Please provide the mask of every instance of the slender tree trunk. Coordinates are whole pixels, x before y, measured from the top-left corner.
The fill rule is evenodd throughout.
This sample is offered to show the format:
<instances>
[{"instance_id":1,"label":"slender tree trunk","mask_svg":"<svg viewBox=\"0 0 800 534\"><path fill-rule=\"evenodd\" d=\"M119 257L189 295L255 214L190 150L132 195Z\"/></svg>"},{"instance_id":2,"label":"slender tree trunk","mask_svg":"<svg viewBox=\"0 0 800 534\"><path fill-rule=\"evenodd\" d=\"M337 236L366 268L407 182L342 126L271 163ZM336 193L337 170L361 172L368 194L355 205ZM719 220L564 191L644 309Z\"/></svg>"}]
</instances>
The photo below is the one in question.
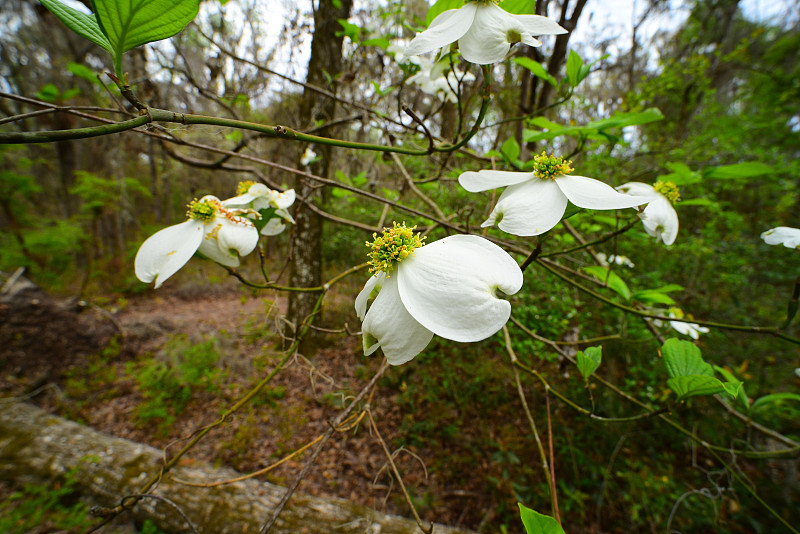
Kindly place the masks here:
<instances>
[{"instance_id":1,"label":"slender tree trunk","mask_svg":"<svg viewBox=\"0 0 800 534\"><path fill-rule=\"evenodd\" d=\"M298 198L295 216L296 222L292 239L292 252L290 274L290 285L298 287L320 286L322 282L322 260L321 253L322 231L322 219L304 205L308 203L321 202L321 196L312 185L301 179L294 185ZM342 0L336 5L330 0L318 0L314 13L315 24L306 83L335 91L335 87L326 75L335 78L342 68L342 47L343 37L338 19L348 19L352 5L352 0ZM327 122L333 118L335 110L335 100L322 99L319 94L306 89L300 105L299 116L302 127L308 129L321 122ZM287 316L296 333L312 311L318 297L315 293L292 292L290 296ZM328 177L330 172L331 148L323 145L313 147L319 158L309 169L313 174ZM313 337L307 335L300 349L308 354L313 346ZM318 134L329 136L333 135L332 129L324 129Z\"/></svg>"}]
</instances>

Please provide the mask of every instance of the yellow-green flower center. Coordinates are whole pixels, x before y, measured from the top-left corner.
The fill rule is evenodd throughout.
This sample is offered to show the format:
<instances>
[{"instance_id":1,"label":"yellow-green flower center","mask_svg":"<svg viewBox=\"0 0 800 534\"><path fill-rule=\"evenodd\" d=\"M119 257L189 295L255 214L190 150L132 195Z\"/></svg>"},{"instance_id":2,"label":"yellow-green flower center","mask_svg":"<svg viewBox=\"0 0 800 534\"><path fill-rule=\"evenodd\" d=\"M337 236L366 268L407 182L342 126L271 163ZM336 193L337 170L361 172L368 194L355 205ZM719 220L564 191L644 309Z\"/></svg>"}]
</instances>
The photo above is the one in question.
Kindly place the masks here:
<instances>
[{"instance_id":1,"label":"yellow-green flower center","mask_svg":"<svg viewBox=\"0 0 800 534\"><path fill-rule=\"evenodd\" d=\"M242 195L248 192L251 186L255 184L257 182L251 181L243 181L238 184L236 192L237 196Z\"/></svg>"},{"instance_id":2,"label":"yellow-green flower center","mask_svg":"<svg viewBox=\"0 0 800 534\"><path fill-rule=\"evenodd\" d=\"M659 180L653 186L656 191L657 192L669 200L673 205L681 200L680 196L680 192L677 186L673 182L669 181L663 181Z\"/></svg>"},{"instance_id":3,"label":"yellow-green flower center","mask_svg":"<svg viewBox=\"0 0 800 534\"><path fill-rule=\"evenodd\" d=\"M564 161L564 159L558 156L552 155L549 156L543 151L541 155L534 156L534 163L533 167L535 176L541 179L554 179L558 176L568 174L574 170L570 167L571 161Z\"/></svg>"},{"instance_id":4,"label":"yellow-green flower center","mask_svg":"<svg viewBox=\"0 0 800 534\"><path fill-rule=\"evenodd\" d=\"M187 205L187 211L186 216L191 219L197 220L206 223L212 221L216 216L218 209L220 209L219 203L213 200L205 200L199 201L196 198Z\"/></svg>"},{"instance_id":5,"label":"yellow-green flower center","mask_svg":"<svg viewBox=\"0 0 800 534\"><path fill-rule=\"evenodd\" d=\"M403 223L399 225L393 221L393 228L385 228L381 236L373 234L374 242L366 242L366 246L370 249L368 254L370 267L370 272L382 271L389 274L395 263L403 260L412 254L415 249L423 246L424 237L420 238L419 234L415 232L416 226L409 228Z\"/></svg>"},{"instance_id":6,"label":"yellow-green flower center","mask_svg":"<svg viewBox=\"0 0 800 534\"><path fill-rule=\"evenodd\" d=\"M503 0L465 0L464 4L467 4L473 1L480 4L487 5L497 4L501 2Z\"/></svg>"}]
</instances>

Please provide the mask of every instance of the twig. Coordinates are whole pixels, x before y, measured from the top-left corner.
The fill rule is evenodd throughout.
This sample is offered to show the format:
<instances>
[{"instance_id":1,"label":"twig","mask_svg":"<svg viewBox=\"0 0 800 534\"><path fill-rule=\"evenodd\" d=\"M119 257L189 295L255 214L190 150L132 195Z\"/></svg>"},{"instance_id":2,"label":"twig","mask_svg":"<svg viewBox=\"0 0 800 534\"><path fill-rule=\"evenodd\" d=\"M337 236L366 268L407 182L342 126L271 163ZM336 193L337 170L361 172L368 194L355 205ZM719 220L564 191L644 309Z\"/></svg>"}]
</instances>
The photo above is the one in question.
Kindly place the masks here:
<instances>
[{"instance_id":1,"label":"twig","mask_svg":"<svg viewBox=\"0 0 800 534\"><path fill-rule=\"evenodd\" d=\"M368 405L365 409L372 428L386 456L387 460L398 483L403 493L405 499L410 508L419 528L426 534L432 534L434 526L433 521L426 529L413 503L407 490L397 467L393 459L393 457L381 435L372 415L371 410Z\"/></svg>"},{"instance_id":2,"label":"twig","mask_svg":"<svg viewBox=\"0 0 800 534\"><path fill-rule=\"evenodd\" d=\"M308 473L323 449L337 428L352 412L358 404L374 386L389 366L388 361L384 360L380 368L369 382L348 406L330 425L326 432L318 443L311 456L306 462L298 476L287 490L279 503L274 510L272 516L263 526L258 534L265 534L269 532L290 499Z\"/></svg>"}]
</instances>

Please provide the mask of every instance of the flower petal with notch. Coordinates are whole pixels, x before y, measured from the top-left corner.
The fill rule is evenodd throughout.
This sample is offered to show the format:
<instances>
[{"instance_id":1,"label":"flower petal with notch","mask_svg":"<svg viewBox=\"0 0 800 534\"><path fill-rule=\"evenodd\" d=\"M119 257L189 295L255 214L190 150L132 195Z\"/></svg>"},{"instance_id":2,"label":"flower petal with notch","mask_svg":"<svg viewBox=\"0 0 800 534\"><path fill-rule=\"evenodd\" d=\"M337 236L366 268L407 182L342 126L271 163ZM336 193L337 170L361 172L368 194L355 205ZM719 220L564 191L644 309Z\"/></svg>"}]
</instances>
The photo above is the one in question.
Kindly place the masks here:
<instances>
[{"instance_id":1,"label":"flower petal with notch","mask_svg":"<svg viewBox=\"0 0 800 534\"><path fill-rule=\"evenodd\" d=\"M461 55L468 61L478 64L489 64L502 61L508 53L512 44L521 42L530 46L540 46L541 42L536 39L534 35L550 35L567 33L566 30L550 19L537 15L514 15L497 6L494 2L478 1L469 2L461 8L448 10L438 15L431 23L428 29L418 34L404 51L406 56L422 54L436 50L457 41Z\"/></svg>"},{"instance_id":2,"label":"flower petal with notch","mask_svg":"<svg viewBox=\"0 0 800 534\"><path fill-rule=\"evenodd\" d=\"M238 185L241 195L222 201L222 205L227 208L242 209L251 209L257 212L263 209L275 209L274 213L275 217L271 217L261 231L261 235L270 236L277 235L284 231L286 227L283 220L293 224L296 222L286 209L292 205L296 198L295 191L291 189L281 192L271 189L261 183L243 182Z\"/></svg>"},{"instance_id":3,"label":"flower petal with notch","mask_svg":"<svg viewBox=\"0 0 800 534\"><path fill-rule=\"evenodd\" d=\"M161 230L147 239L141 246L135 258L135 273L138 279L146 283L155 282L155 288L160 287L162 283L180 269L197 252L225 266L234 267L239 266L239 256L250 254L258 242L258 232L250 221L224 208L215 196L207 196L198 201L193 201L189 206L189 220Z\"/></svg>"},{"instance_id":4,"label":"flower petal with notch","mask_svg":"<svg viewBox=\"0 0 800 534\"><path fill-rule=\"evenodd\" d=\"M648 198L650 202L639 215L649 236L655 237L666 245L674 244L679 228L679 221L677 213L668 197L659 192L657 188L641 182L630 182L618 187L617 190L623 193ZM680 199L675 188L673 198ZM670 182L664 182L668 188ZM657 186L662 182L657 182Z\"/></svg>"},{"instance_id":5,"label":"flower petal with notch","mask_svg":"<svg viewBox=\"0 0 800 534\"><path fill-rule=\"evenodd\" d=\"M461 342L473 342L482 340L496 333L510 317L511 306L509 302L496 297L497 288L509 295L516 293L522 286L522 272L511 256L496 245L481 237L472 235L454 235L418 248L395 263L388 274L383 269L371 277L356 299L355 305L357 314L361 320L365 355L373 354L380 346L390 364L397 365L410 361L426 347L434 335ZM368 310L367 303L374 290L380 291Z\"/></svg>"},{"instance_id":6,"label":"flower petal with notch","mask_svg":"<svg viewBox=\"0 0 800 534\"><path fill-rule=\"evenodd\" d=\"M786 247L796 249L800 248L800 229L781 226L773 228L762 233L760 237L769 245L775 245L782 244Z\"/></svg>"},{"instance_id":7,"label":"flower petal with notch","mask_svg":"<svg viewBox=\"0 0 800 534\"><path fill-rule=\"evenodd\" d=\"M539 235L553 228L561 219L565 213L568 201L581 208L609 210L634 207L648 203L649 198L625 195L616 191L611 187L593 178L565 174L573 170L560 157L542 155L535 157L536 163L532 172L522 172L487 170L465 172L457 179L463 188L470 192L479 192L502 187L506 187L486 221L482 222L482 227L496 225L505 232L520 236L530 236Z\"/></svg>"}]
</instances>

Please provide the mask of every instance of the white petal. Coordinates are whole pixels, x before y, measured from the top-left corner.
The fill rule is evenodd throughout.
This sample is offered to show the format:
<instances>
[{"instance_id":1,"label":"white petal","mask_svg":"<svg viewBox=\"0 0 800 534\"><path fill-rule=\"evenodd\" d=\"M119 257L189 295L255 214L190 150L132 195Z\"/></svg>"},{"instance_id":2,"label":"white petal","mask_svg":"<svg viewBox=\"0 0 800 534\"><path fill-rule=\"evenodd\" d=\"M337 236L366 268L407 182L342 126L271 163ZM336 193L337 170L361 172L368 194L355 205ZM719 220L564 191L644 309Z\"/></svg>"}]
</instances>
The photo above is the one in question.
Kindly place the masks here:
<instances>
[{"instance_id":1,"label":"white petal","mask_svg":"<svg viewBox=\"0 0 800 534\"><path fill-rule=\"evenodd\" d=\"M235 267L239 265L239 256L250 254L257 244L259 234L253 225L242 218L237 219L243 222L232 222L223 217L217 217L214 222L205 224L205 235L198 249L201 254L216 262L229 267Z\"/></svg>"},{"instance_id":2,"label":"white petal","mask_svg":"<svg viewBox=\"0 0 800 534\"><path fill-rule=\"evenodd\" d=\"M761 233L761 238L768 244L773 245L782 244L788 248L800 248L800 229L789 227L780 226Z\"/></svg>"},{"instance_id":3,"label":"white petal","mask_svg":"<svg viewBox=\"0 0 800 534\"><path fill-rule=\"evenodd\" d=\"M478 64L489 64L502 61L508 53L510 48L510 42L508 38L508 31L520 32L514 20L514 16L495 5L490 5L478 5L473 24L469 29L458 41L460 53L467 61Z\"/></svg>"},{"instance_id":4,"label":"white petal","mask_svg":"<svg viewBox=\"0 0 800 534\"><path fill-rule=\"evenodd\" d=\"M639 182L629 182L616 188L619 192L636 196L641 196L651 198L656 198L661 195L656 191L654 187L648 184Z\"/></svg>"},{"instance_id":5,"label":"white petal","mask_svg":"<svg viewBox=\"0 0 800 534\"><path fill-rule=\"evenodd\" d=\"M619 193L610 186L596 179L579 176L562 175L554 179L555 183L572 203L579 207L590 209L615 209L628 208L646 204L649 198Z\"/></svg>"},{"instance_id":6,"label":"white petal","mask_svg":"<svg viewBox=\"0 0 800 534\"><path fill-rule=\"evenodd\" d=\"M528 45L528 46L537 47L541 46L541 41L531 36L526 34L522 34L522 43Z\"/></svg>"},{"instance_id":7,"label":"white petal","mask_svg":"<svg viewBox=\"0 0 800 534\"><path fill-rule=\"evenodd\" d=\"M294 189L289 189L277 195L274 202L276 208L283 209L290 207L294 203L296 199L296 194Z\"/></svg>"},{"instance_id":8,"label":"white petal","mask_svg":"<svg viewBox=\"0 0 800 534\"><path fill-rule=\"evenodd\" d=\"M488 190L522 183L523 182L536 179L532 172L518 172L508 171L482 170L477 172L471 171L466 172L461 175L458 180L460 185L469 192L479 192Z\"/></svg>"},{"instance_id":9,"label":"white petal","mask_svg":"<svg viewBox=\"0 0 800 534\"><path fill-rule=\"evenodd\" d=\"M222 206L226 208L242 208L247 206L257 198L256 196L251 194L248 192L245 194L230 198L225 200L221 202Z\"/></svg>"},{"instance_id":10,"label":"white petal","mask_svg":"<svg viewBox=\"0 0 800 534\"><path fill-rule=\"evenodd\" d=\"M489 226L500 220L497 224L500 229L511 234L521 236L528 236L539 235L553 228L563 217L567 204L567 198L552 179L536 179L508 187L500 197L488 220L484 222L481 226Z\"/></svg>"},{"instance_id":11,"label":"white petal","mask_svg":"<svg viewBox=\"0 0 800 534\"><path fill-rule=\"evenodd\" d=\"M357 296L355 300L355 309L359 320L363 321L364 319L367 307L367 303L371 294L376 287L380 288L385 281L386 275L382 270L369 278L362 291Z\"/></svg>"},{"instance_id":12,"label":"white petal","mask_svg":"<svg viewBox=\"0 0 800 534\"><path fill-rule=\"evenodd\" d=\"M567 33L567 30L562 27L554 21L546 17L537 15L515 15L514 18L517 24L521 26L525 33L532 36L543 35L555 35Z\"/></svg>"},{"instance_id":13,"label":"white petal","mask_svg":"<svg viewBox=\"0 0 800 534\"><path fill-rule=\"evenodd\" d=\"M141 246L135 258L135 273L138 279L146 283L154 281L156 289L168 278L183 266L194 254L200 245L204 234L202 221L189 220L182 223L161 230L146 240Z\"/></svg>"},{"instance_id":14,"label":"white petal","mask_svg":"<svg viewBox=\"0 0 800 534\"><path fill-rule=\"evenodd\" d=\"M362 325L363 342L365 354L369 355L380 347L390 364L399 365L412 359L428 345L434 333L427 329L412 317L403 305L398 292L398 277L393 275L385 279L378 295L367 312ZM362 294L370 284L371 278Z\"/></svg>"},{"instance_id":15,"label":"white petal","mask_svg":"<svg viewBox=\"0 0 800 534\"><path fill-rule=\"evenodd\" d=\"M511 256L498 246L481 237L472 235L453 235L415 250L414 255L402 261L396 269L400 296L405 308L421 325L442 337L456 341L469 342L483 340L496 332L507 322L512 307L508 301L497 298L495 293L498 288L507 294L514 294L521 288L523 279L521 270Z\"/></svg>"},{"instance_id":16,"label":"white petal","mask_svg":"<svg viewBox=\"0 0 800 534\"><path fill-rule=\"evenodd\" d=\"M262 229L260 233L265 236L273 236L278 235L285 230L286 226L279 217L275 217L270 219L267 223Z\"/></svg>"},{"instance_id":17,"label":"white petal","mask_svg":"<svg viewBox=\"0 0 800 534\"><path fill-rule=\"evenodd\" d=\"M295 223L295 221L289 212L284 209L277 209L274 214L293 224Z\"/></svg>"},{"instance_id":18,"label":"white petal","mask_svg":"<svg viewBox=\"0 0 800 534\"><path fill-rule=\"evenodd\" d=\"M465 34L473 23L477 7L476 3L469 3L459 9L447 10L436 17L431 23L428 29L416 36L404 51L405 55L416 55L432 51L448 45L456 41Z\"/></svg>"},{"instance_id":19,"label":"white petal","mask_svg":"<svg viewBox=\"0 0 800 534\"><path fill-rule=\"evenodd\" d=\"M679 227L679 221L676 211L667 199L661 195L659 195L649 202L643 213L643 221L645 228L649 235L659 238L665 245L669 245L673 244L677 235Z\"/></svg>"}]
</instances>

